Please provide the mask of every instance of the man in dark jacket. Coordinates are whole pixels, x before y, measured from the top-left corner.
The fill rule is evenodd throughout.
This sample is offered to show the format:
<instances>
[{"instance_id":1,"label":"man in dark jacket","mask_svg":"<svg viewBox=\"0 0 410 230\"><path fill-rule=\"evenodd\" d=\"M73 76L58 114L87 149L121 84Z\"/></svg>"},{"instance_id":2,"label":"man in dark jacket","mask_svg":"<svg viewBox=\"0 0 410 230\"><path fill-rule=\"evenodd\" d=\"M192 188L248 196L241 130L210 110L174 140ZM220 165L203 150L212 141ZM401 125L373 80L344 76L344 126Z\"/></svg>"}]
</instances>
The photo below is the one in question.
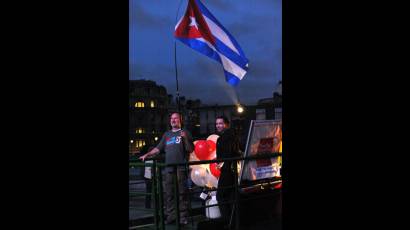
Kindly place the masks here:
<instances>
[{"instance_id":1,"label":"man in dark jacket","mask_svg":"<svg viewBox=\"0 0 410 230\"><path fill-rule=\"evenodd\" d=\"M217 139L216 150L217 159L226 158L240 157L239 138L235 133L233 129L229 128L229 120L224 116L220 116L216 118L216 127L219 138ZM221 169L221 173L218 182L218 188L229 186L233 186L235 177L234 173L236 168L236 163L229 161L219 163L217 167ZM228 188L226 189L218 190L216 195L218 203L233 201L234 197L234 188ZM230 219L232 211L232 204L227 204L225 205L219 205L221 213L221 218L225 224L229 224Z\"/></svg>"}]
</instances>

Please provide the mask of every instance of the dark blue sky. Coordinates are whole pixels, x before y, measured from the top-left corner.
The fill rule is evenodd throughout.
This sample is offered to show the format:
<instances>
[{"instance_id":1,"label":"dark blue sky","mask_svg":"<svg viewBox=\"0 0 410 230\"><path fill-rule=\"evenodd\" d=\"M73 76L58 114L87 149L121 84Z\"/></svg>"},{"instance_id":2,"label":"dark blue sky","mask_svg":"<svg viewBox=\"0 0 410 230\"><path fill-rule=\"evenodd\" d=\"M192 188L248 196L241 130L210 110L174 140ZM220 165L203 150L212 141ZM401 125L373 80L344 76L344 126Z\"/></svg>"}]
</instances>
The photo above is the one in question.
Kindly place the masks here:
<instances>
[{"instance_id":1,"label":"dark blue sky","mask_svg":"<svg viewBox=\"0 0 410 230\"><path fill-rule=\"evenodd\" d=\"M198 99L207 104L233 104L239 99L241 103L250 104L256 104L258 99L270 97L277 84L282 78L282 0L202 0L202 2L219 21L232 35L238 42L249 60L249 71L235 88L226 83L221 64L177 41L177 54L180 95L184 95L188 99ZM176 89L174 61L174 39L173 35L176 14L180 0L130 0L129 30L130 34L129 79L145 79L152 80L166 87L169 94L175 95ZM178 15L178 19L184 14L188 0L183 0Z\"/></svg>"}]
</instances>

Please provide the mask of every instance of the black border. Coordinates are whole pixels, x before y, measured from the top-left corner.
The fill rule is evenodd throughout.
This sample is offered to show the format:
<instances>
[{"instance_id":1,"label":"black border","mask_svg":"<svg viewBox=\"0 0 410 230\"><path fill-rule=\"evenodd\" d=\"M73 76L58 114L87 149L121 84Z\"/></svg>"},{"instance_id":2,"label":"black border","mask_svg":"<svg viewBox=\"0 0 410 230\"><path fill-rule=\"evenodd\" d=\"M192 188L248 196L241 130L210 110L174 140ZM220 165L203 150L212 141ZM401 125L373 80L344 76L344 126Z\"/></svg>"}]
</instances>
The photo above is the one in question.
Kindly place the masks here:
<instances>
[{"instance_id":1,"label":"black border","mask_svg":"<svg viewBox=\"0 0 410 230\"><path fill-rule=\"evenodd\" d=\"M54 2L50 4L33 3L22 6L11 22L15 23L14 30L9 33L17 37L14 43L6 43L14 50L7 58L17 61L6 76L16 87L6 93L7 107L2 111L13 114L5 120L10 129L3 128L6 137L15 137L16 141L5 143L10 145L5 157L16 157L15 161L3 160L10 168L6 175L10 175L12 183L3 187L16 190L11 207L20 211L14 225L54 229L58 226L77 228L128 229L128 76L128 1L100 2L85 3ZM389 220L387 215L395 210L390 204L401 203L396 192L392 195L391 190L403 183L397 178L407 170L399 171L399 154L406 151L398 147L400 141L407 142L395 128L403 127L398 119L409 120L405 113L394 113L393 102L399 102L400 109L408 104L401 93L407 91L399 81L391 80L394 75L404 78L393 61L396 56L390 50L401 51L400 37L389 33L406 30L406 25L397 26L402 20L395 17L405 14L384 4L378 6L374 3L315 1L283 1L283 170L283 229L325 229L379 226L397 223ZM389 126L383 126L380 120L389 122ZM387 166L380 175L380 166ZM389 181L388 186L380 181ZM383 140L389 145L380 144ZM387 26L396 26L389 30Z\"/></svg>"}]
</instances>

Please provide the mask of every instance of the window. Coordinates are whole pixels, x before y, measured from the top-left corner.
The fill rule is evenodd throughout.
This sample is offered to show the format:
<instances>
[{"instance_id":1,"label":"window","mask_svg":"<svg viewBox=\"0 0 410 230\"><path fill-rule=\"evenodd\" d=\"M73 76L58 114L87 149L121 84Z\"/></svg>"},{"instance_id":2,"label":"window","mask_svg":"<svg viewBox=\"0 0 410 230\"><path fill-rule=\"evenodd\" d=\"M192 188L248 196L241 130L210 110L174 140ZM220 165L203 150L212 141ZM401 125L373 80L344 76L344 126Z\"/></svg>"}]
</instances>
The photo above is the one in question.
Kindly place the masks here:
<instances>
[{"instance_id":1,"label":"window","mask_svg":"<svg viewBox=\"0 0 410 230\"><path fill-rule=\"evenodd\" d=\"M140 134L145 133L145 130L142 128L137 128L136 131L137 134Z\"/></svg>"},{"instance_id":2,"label":"window","mask_svg":"<svg viewBox=\"0 0 410 230\"><path fill-rule=\"evenodd\" d=\"M144 108L145 106L144 102L139 101L135 103L135 107L138 108Z\"/></svg>"},{"instance_id":3,"label":"window","mask_svg":"<svg viewBox=\"0 0 410 230\"><path fill-rule=\"evenodd\" d=\"M155 103L152 99L150 103L151 108L154 108L155 107Z\"/></svg>"},{"instance_id":4,"label":"window","mask_svg":"<svg viewBox=\"0 0 410 230\"><path fill-rule=\"evenodd\" d=\"M136 141L136 147L142 147L146 145L145 140L140 140Z\"/></svg>"}]
</instances>

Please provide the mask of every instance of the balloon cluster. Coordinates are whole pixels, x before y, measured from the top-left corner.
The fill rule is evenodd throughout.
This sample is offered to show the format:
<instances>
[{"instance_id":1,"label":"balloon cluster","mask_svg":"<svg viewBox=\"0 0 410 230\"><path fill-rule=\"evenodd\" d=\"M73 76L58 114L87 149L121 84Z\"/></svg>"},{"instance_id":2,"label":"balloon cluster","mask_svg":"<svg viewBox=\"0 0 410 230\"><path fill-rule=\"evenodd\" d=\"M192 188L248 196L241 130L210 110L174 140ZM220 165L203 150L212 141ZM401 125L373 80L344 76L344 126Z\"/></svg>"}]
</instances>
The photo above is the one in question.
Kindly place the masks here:
<instances>
[{"instance_id":1,"label":"balloon cluster","mask_svg":"<svg viewBox=\"0 0 410 230\"><path fill-rule=\"evenodd\" d=\"M217 188L218 180L220 174L220 170L216 168L217 163L208 164L192 165L190 166L191 170L191 180L198 186L202 187ZM194 142L194 147L195 145L194 152L190 153L190 157L189 161L212 160L216 159L216 142L219 136L214 134L209 136L206 140L198 140Z\"/></svg>"}]
</instances>

